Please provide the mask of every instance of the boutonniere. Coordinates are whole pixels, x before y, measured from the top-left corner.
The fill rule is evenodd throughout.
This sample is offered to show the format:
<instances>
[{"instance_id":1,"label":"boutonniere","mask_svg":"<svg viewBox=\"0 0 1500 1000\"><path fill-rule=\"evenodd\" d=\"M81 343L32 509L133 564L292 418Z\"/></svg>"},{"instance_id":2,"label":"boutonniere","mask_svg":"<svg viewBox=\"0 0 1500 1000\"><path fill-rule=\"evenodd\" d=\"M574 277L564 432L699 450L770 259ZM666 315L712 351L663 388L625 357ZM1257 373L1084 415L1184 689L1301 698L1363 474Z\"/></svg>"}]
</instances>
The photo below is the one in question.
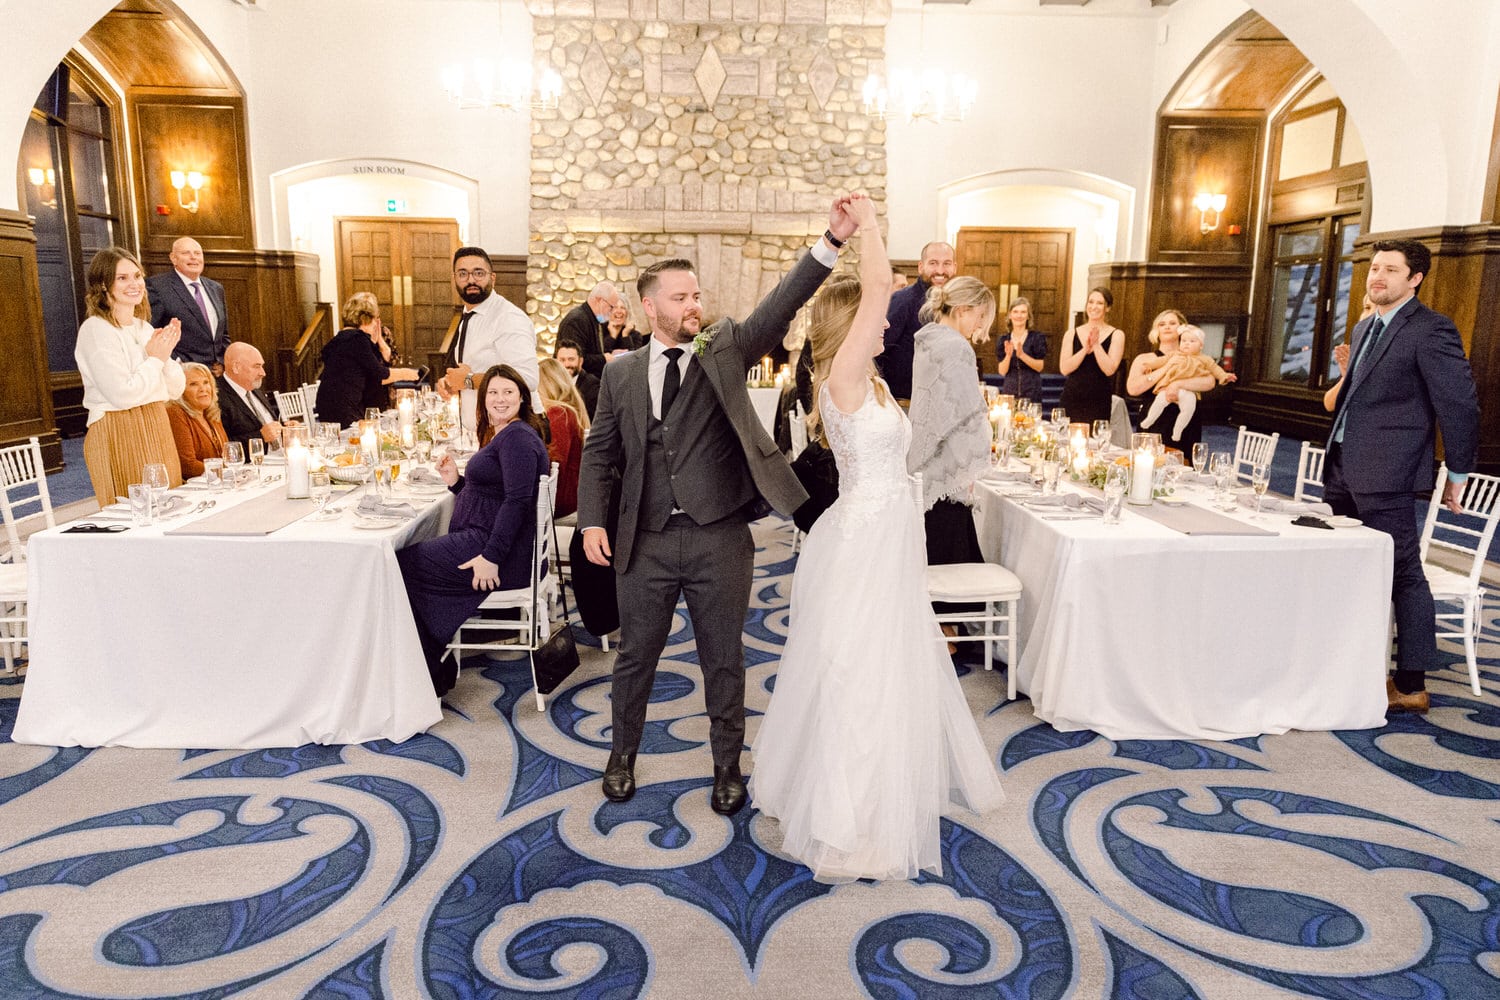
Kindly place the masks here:
<instances>
[{"instance_id":1,"label":"boutonniere","mask_svg":"<svg viewBox=\"0 0 1500 1000\"><path fill-rule=\"evenodd\" d=\"M701 357L717 335L717 331L715 327L710 327L701 331L694 339L692 343L691 349L694 355Z\"/></svg>"}]
</instances>

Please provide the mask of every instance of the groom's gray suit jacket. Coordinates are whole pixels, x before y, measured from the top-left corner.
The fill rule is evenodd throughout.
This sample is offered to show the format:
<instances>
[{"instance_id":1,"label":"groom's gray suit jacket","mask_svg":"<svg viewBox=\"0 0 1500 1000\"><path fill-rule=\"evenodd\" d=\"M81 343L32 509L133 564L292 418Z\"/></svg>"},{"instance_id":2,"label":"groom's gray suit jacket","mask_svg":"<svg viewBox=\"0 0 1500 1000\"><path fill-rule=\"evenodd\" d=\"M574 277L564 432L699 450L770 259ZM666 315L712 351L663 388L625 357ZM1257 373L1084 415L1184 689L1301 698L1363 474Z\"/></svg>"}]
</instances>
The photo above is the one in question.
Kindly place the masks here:
<instances>
[{"instance_id":1,"label":"groom's gray suit jacket","mask_svg":"<svg viewBox=\"0 0 1500 1000\"><path fill-rule=\"evenodd\" d=\"M699 524L711 523L744 509L755 516L766 512L762 502L788 516L808 497L756 414L745 384L746 371L779 344L797 310L810 298L831 271L806 252L797 264L742 323L726 317L708 330L711 339L702 354L691 358L680 394L665 428L652 425L648 377L649 345L606 365L598 405L581 461L578 519L580 528L605 526L611 490L619 475L619 524L611 540L616 571L627 570L638 530L658 527L664 494ZM648 466L658 474L647 477Z\"/></svg>"}]
</instances>

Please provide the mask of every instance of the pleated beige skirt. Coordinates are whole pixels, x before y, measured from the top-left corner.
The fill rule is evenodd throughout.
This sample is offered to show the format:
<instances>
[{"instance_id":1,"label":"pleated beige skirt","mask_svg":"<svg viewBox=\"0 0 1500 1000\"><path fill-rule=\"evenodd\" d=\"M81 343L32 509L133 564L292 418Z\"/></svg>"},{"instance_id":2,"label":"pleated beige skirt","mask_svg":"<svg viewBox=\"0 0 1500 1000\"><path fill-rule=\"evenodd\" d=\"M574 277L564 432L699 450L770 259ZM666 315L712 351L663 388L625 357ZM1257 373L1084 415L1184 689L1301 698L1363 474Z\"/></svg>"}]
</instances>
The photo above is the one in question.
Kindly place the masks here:
<instances>
[{"instance_id":1,"label":"pleated beige skirt","mask_svg":"<svg viewBox=\"0 0 1500 1000\"><path fill-rule=\"evenodd\" d=\"M143 465L156 462L165 464L173 488L182 484L180 464L164 401L158 401L123 410L106 412L101 419L88 426L84 443L84 459L100 508L116 503L116 496L126 496L129 484L142 482Z\"/></svg>"}]
</instances>

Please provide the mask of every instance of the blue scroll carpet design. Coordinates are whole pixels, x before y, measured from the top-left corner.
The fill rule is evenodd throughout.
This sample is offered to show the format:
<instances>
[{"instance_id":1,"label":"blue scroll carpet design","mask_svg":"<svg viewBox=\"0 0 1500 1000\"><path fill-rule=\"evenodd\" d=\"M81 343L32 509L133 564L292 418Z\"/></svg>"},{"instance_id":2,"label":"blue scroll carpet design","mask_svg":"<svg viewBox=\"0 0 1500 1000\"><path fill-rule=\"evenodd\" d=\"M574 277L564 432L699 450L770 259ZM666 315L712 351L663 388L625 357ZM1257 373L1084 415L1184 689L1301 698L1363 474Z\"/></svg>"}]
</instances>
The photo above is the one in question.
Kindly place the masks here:
<instances>
[{"instance_id":1,"label":"blue scroll carpet design","mask_svg":"<svg viewBox=\"0 0 1500 1000\"><path fill-rule=\"evenodd\" d=\"M961 683L1004 782L1009 801L989 816L956 815L942 825L943 874L910 882L824 886L779 851L779 829L751 808L727 820L710 812L707 730L689 623L679 615L663 660L637 770L642 789L629 804L604 803L597 787L609 745L609 653L583 648L584 667L536 712L524 661L489 661L465 670L437 728L406 742L259 751L54 749L9 742L23 679L0 676L0 1000L85 997L570 998L1127 998L1456 998L1500 998L1500 612L1488 609L1480 648L1485 695L1474 698L1460 665L1432 677L1434 712L1363 732L1282 734L1218 743L1107 740L1092 733L1060 733L1035 718L1028 701L1004 702L1004 674L963 669ZM774 687L794 563L785 524L757 524L757 574L746 633L750 734Z\"/></svg>"}]
</instances>

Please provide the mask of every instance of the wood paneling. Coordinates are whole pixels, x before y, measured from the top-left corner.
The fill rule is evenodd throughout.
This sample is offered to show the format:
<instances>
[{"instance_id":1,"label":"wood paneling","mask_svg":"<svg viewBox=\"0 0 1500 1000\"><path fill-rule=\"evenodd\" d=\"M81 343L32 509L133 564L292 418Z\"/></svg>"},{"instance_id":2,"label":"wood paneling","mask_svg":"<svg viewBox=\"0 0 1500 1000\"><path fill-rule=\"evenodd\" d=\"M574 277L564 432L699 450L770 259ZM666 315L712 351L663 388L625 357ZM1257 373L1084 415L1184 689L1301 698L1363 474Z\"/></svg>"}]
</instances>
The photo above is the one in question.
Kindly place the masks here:
<instances>
[{"instance_id":1,"label":"wood paneling","mask_svg":"<svg viewBox=\"0 0 1500 1000\"><path fill-rule=\"evenodd\" d=\"M1151 259L1193 261L1209 264L1237 265L1250 263L1259 189L1259 162L1264 124L1260 117L1203 117L1162 116L1158 122L1155 171L1153 177L1154 205L1150 237ZM1216 231L1201 233L1199 212L1192 203L1197 192L1224 193L1228 199Z\"/></svg>"},{"instance_id":2,"label":"wood paneling","mask_svg":"<svg viewBox=\"0 0 1500 1000\"><path fill-rule=\"evenodd\" d=\"M36 242L29 217L17 211L0 210L0 354L5 360L0 366L0 447L24 442L33 435L41 439L46 465L51 472L62 468L61 446L54 425L48 368L46 340L36 261Z\"/></svg>"},{"instance_id":3,"label":"wood paneling","mask_svg":"<svg viewBox=\"0 0 1500 1000\"><path fill-rule=\"evenodd\" d=\"M207 251L252 248L254 240L249 178L250 174L243 103L238 97L208 99L193 94L137 96L133 89L126 100L132 122L143 252L168 251L173 241L182 236L193 236ZM171 170L198 170L208 177L195 214L180 207L176 190L170 185Z\"/></svg>"},{"instance_id":4,"label":"wood paneling","mask_svg":"<svg viewBox=\"0 0 1500 1000\"><path fill-rule=\"evenodd\" d=\"M1237 40L1226 42L1185 76L1171 103L1172 110L1255 110L1271 107L1283 92L1305 73L1311 65L1306 57L1288 41L1282 40Z\"/></svg>"},{"instance_id":5,"label":"wood paneling","mask_svg":"<svg viewBox=\"0 0 1500 1000\"><path fill-rule=\"evenodd\" d=\"M186 87L202 91L239 92L234 82L211 47L186 24L180 23L156 5L140 0L133 0L118 6L94 25L82 40L82 46L93 54L114 79L135 87Z\"/></svg>"}]
</instances>

